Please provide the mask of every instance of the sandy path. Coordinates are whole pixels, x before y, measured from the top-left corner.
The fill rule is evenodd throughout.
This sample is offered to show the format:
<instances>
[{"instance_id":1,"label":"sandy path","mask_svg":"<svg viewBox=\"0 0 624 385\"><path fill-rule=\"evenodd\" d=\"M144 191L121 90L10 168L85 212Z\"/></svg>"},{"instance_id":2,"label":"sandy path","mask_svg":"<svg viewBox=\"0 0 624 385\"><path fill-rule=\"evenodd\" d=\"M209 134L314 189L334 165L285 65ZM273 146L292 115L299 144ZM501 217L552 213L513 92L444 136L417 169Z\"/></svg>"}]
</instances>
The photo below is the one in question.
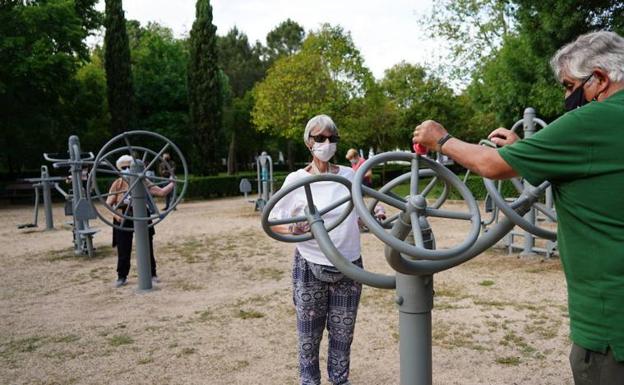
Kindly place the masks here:
<instances>
[{"instance_id":1,"label":"sandy path","mask_svg":"<svg viewBox=\"0 0 624 385\"><path fill-rule=\"evenodd\" d=\"M258 214L242 198L185 203L156 229L156 255L161 283L151 293L138 293L134 258L128 287L114 289L116 257L110 245L110 228L94 222L102 231L95 236L98 257L91 260L71 255L71 233L62 227L62 206L55 207L56 230L16 230L16 224L30 221L30 208L0 208L3 220L0 227L0 384L297 384L296 337L290 290L290 264L293 246L273 241L261 231ZM564 279L557 260L542 262L540 258L516 258L497 248L465 264L435 276L436 304L433 314L433 364L434 384L558 385L572 383L567 360L569 345ZM365 287L352 352L352 382L357 385L398 384L398 314L392 302L393 292ZM370 234L363 234L363 252L367 268L379 272L390 272L383 256L383 246ZM453 223L435 222L439 245L462 238L466 228Z\"/></svg>"}]
</instances>

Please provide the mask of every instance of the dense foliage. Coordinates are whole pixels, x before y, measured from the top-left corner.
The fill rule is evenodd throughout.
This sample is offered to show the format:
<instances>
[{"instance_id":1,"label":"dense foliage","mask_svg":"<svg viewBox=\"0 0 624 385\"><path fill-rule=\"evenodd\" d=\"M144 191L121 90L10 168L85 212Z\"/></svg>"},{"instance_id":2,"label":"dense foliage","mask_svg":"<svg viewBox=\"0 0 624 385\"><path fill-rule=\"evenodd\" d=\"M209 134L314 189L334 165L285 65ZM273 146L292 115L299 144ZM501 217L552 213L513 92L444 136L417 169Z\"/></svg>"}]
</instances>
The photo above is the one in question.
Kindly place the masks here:
<instances>
[{"instance_id":1,"label":"dense foliage","mask_svg":"<svg viewBox=\"0 0 624 385\"><path fill-rule=\"evenodd\" d=\"M104 39L105 64L107 84L108 105L111 119L111 133L116 134L130 130L134 125L135 103L130 60L130 51L122 0L105 0L106 6L104 24L106 31Z\"/></svg>"},{"instance_id":2,"label":"dense foliage","mask_svg":"<svg viewBox=\"0 0 624 385\"><path fill-rule=\"evenodd\" d=\"M197 0L196 19L189 36L175 36L170 29L156 23L141 24L124 18L121 0L107 0L105 15L95 11L95 0L9 0L0 2L0 175L14 178L36 169L43 163L42 152L65 152L69 134L79 134L84 150L95 151L115 133L134 127L159 132L175 141L187 156L194 175L252 170L256 155L265 150L277 161L282 151L291 168L310 157L300 138L308 118L321 112L333 117L340 129L339 162L349 146L377 152L408 147L411 129L424 119L436 119L450 128L457 137L476 142L497 126L508 126L520 118L525 107L532 106L544 120L551 121L563 112L562 92L547 63L554 51L580 34L602 28L624 33L624 2L613 0L435 0L432 13L427 19L429 32L447 40L450 51L438 67L402 62L387 69L382 79L374 79L350 33L338 25L325 24L306 33L297 22L287 18L266 35L266 42L249 42L244 25L225 31L216 31L209 0ZM87 36L105 31L104 40L89 49L85 43Z\"/></svg>"},{"instance_id":3,"label":"dense foliage","mask_svg":"<svg viewBox=\"0 0 624 385\"><path fill-rule=\"evenodd\" d=\"M209 175L218 173L217 155L218 141L222 123L222 112L224 95L222 91L224 83L218 65L218 58L216 28L212 23L212 8L208 0L198 0L196 4L196 18L190 34L190 53L188 71L188 86L191 132L194 139L195 150L194 155L196 168L199 173Z\"/></svg>"}]
</instances>

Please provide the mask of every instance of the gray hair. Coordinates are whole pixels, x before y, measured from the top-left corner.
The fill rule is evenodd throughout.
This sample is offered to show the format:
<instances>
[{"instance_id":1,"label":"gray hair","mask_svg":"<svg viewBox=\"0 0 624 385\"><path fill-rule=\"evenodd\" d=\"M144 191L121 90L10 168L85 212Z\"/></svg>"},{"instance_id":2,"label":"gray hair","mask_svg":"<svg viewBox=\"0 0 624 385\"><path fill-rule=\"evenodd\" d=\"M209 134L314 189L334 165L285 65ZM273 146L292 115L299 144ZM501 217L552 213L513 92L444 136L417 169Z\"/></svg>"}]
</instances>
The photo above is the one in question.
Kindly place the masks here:
<instances>
[{"instance_id":1,"label":"gray hair","mask_svg":"<svg viewBox=\"0 0 624 385\"><path fill-rule=\"evenodd\" d=\"M558 80L561 81L565 73L577 79L582 79L590 76L595 68L599 68L605 71L612 82L619 82L624 80L624 38L613 32L607 31L598 31L579 36L575 41L567 44L558 50L552 58L550 64Z\"/></svg>"},{"instance_id":2,"label":"gray hair","mask_svg":"<svg viewBox=\"0 0 624 385\"><path fill-rule=\"evenodd\" d=\"M307 145L311 132L314 128L318 128L322 131L329 129L332 134L338 134L338 130L336 125L330 117L326 115L317 115L310 119L306 125L303 136L304 141Z\"/></svg>"},{"instance_id":3,"label":"gray hair","mask_svg":"<svg viewBox=\"0 0 624 385\"><path fill-rule=\"evenodd\" d=\"M133 157L131 156L126 154L119 157L116 162L116 167L119 169L121 169L122 165L126 164L126 163L130 164L133 160Z\"/></svg>"}]
</instances>

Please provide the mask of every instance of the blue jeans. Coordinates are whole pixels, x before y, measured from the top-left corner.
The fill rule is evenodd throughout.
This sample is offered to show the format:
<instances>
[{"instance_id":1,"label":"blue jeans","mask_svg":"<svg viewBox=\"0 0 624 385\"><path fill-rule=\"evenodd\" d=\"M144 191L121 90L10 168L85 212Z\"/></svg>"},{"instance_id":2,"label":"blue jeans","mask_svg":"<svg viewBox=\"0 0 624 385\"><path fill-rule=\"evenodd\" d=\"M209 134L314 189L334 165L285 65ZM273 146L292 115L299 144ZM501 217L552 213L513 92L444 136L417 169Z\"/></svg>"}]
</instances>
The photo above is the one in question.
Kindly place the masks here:
<instances>
[{"instance_id":1,"label":"blue jeans","mask_svg":"<svg viewBox=\"0 0 624 385\"><path fill-rule=\"evenodd\" d=\"M362 288L361 284L346 277L332 267L313 264L307 261L296 250L293 265L293 298L297 319L297 325L299 344L299 372L301 385L320 385L321 381L319 362L319 350L325 326L327 327L329 340L327 368L330 382L335 385L341 385L348 384L350 361L350 349L353 338L356 318ZM353 263L362 268L362 258Z\"/></svg>"}]
</instances>

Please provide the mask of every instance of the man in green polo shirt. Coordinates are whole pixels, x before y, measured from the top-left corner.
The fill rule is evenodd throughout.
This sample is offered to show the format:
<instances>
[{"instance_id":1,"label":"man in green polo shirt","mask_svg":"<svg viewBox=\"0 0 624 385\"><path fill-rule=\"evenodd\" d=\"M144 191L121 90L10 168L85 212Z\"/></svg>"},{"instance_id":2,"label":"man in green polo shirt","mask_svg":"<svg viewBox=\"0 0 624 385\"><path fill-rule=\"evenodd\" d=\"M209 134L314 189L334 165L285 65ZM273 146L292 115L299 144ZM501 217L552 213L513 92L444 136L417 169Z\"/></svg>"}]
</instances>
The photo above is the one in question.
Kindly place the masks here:
<instances>
[{"instance_id":1,"label":"man in green polo shirt","mask_svg":"<svg viewBox=\"0 0 624 385\"><path fill-rule=\"evenodd\" d=\"M575 385L624 385L624 38L612 32L601 31L583 35L560 49L550 61L556 76L564 87L567 113L531 137L521 140L512 131L502 128L496 129L488 137L502 148L496 149L467 143L452 137L441 124L433 121L425 121L414 130L413 141L442 152L477 174L493 179L504 179L520 175L534 186L549 180L553 187L558 220L558 244L568 287L568 299L572 346L570 359Z\"/></svg>"}]
</instances>

